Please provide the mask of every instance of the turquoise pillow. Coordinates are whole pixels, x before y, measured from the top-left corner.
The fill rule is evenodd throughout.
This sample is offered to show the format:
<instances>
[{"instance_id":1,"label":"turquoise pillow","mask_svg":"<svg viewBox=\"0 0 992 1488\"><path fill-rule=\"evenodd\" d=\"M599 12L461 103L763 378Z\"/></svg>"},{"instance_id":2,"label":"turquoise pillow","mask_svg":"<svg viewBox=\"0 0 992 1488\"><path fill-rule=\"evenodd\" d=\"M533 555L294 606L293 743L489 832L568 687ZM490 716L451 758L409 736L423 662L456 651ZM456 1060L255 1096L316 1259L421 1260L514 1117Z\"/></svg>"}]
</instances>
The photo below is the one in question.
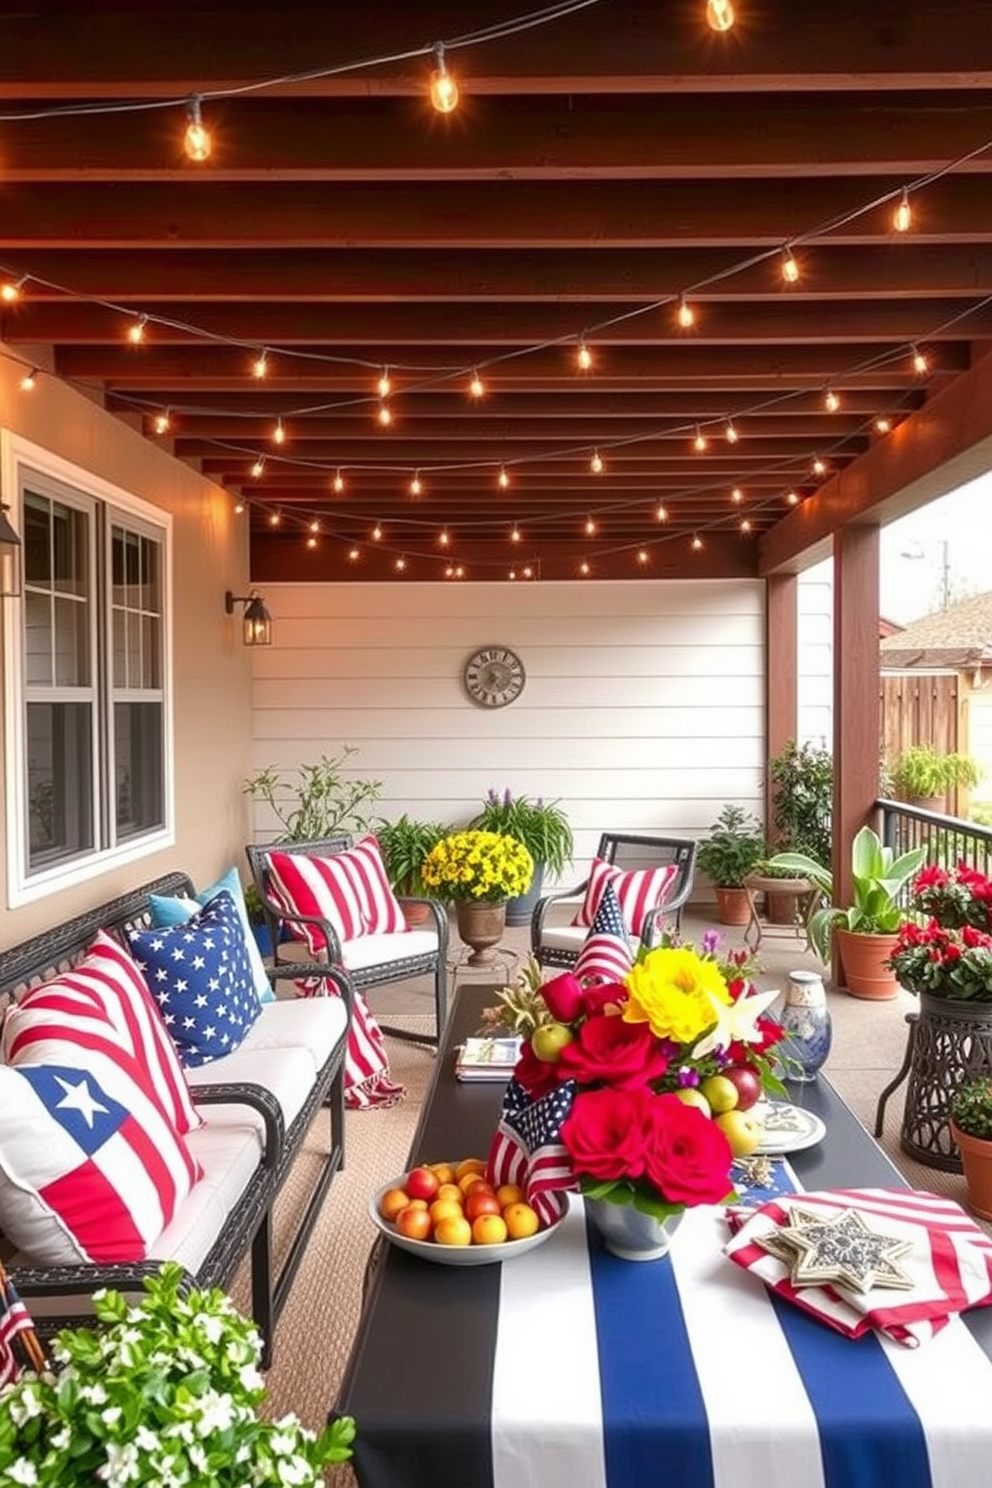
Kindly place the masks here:
<instances>
[{"instance_id":1,"label":"turquoise pillow","mask_svg":"<svg viewBox=\"0 0 992 1488\"><path fill-rule=\"evenodd\" d=\"M192 899L150 894L149 903L153 926L157 928L173 926L184 922L222 891L227 891L232 897L244 930L246 946L254 987L260 1001L267 1002L275 1000L271 984L266 972L263 960L253 933L237 868L232 866L219 880Z\"/></svg>"}]
</instances>

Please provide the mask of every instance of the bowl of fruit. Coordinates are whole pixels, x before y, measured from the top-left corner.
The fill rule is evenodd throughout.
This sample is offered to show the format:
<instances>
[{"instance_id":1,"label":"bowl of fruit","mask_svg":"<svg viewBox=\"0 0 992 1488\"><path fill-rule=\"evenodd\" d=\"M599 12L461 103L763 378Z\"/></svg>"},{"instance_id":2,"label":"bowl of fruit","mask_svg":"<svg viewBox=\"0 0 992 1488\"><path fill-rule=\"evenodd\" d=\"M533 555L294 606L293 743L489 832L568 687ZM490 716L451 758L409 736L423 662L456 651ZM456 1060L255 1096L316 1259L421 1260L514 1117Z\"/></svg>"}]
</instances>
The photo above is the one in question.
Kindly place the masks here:
<instances>
[{"instance_id":1,"label":"bowl of fruit","mask_svg":"<svg viewBox=\"0 0 992 1488\"><path fill-rule=\"evenodd\" d=\"M438 1162L420 1165L378 1188L369 1200L369 1212L374 1224L390 1243L432 1262L457 1266L475 1266L510 1260L545 1242L559 1227L561 1220L545 1226L520 1189L512 1184L494 1188L486 1179L486 1162L480 1158L469 1158L454 1162Z\"/></svg>"}]
</instances>

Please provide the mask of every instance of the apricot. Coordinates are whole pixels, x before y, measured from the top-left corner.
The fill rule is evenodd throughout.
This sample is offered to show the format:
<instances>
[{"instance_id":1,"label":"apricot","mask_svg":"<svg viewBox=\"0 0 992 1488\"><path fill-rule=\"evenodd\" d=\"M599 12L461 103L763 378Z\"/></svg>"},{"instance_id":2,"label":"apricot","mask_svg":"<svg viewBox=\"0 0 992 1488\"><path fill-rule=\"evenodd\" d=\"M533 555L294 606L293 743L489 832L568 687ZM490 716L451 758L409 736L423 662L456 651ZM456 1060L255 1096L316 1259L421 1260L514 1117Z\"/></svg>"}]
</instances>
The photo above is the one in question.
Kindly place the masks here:
<instances>
[{"instance_id":1,"label":"apricot","mask_svg":"<svg viewBox=\"0 0 992 1488\"><path fill-rule=\"evenodd\" d=\"M487 1213L479 1215L473 1222L471 1231L473 1243L482 1245L491 1244L500 1244L505 1242L508 1234L507 1225L500 1215Z\"/></svg>"},{"instance_id":2,"label":"apricot","mask_svg":"<svg viewBox=\"0 0 992 1488\"><path fill-rule=\"evenodd\" d=\"M400 1188L393 1188L388 1190L381 1196L378 1207L380 1216L387 1221L393 1221L398 1213L406 1206L409 1200L405 1191Z\"/></svg>"},{"instance_id":3,"label":"apricot","mask_svg":"<svg viewBox=\"0 0 992 1488\"><path fill-rule=\"evenodd\" d=\"M526 1202L519 1202L508 1205L501 1213L511 1240L526 1238L536 1233L540 1227L540 1219L534 1209Z\"/></svg>"},{"instance_id":4,"label":"apricot","mask_svg":"<svg viewBox=\"0 0 992 1488\"><path fill-rule=\"evenodd\" d=\"M472 1239L472 1229L467 1219L463 1218L445 1218L435 1226L433 1239L439 1244L453 1246L466 1246L470 1244Z\"/></svg>"}]
</instances>

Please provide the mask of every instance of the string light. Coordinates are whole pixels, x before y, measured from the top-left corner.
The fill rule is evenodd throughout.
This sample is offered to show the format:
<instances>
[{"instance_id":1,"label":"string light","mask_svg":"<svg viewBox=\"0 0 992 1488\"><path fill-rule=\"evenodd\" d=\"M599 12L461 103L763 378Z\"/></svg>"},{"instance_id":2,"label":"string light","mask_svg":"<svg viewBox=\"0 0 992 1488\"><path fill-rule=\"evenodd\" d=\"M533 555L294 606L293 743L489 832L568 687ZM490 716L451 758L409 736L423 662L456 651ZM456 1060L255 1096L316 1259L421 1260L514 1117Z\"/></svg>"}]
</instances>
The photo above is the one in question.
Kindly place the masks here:
<instances>
[{"instance_id":1,"label":"string light","mask_svg":"<svg viewBox=\"0 0 992 1488\"><path fill-rule=\"evenodd\" d=\"M332 484L333 491L337 494L341 494L345 489L345 482L340 467L336 472Z\"/></svg>"},{"instance_id":2,"label":"string light","mask_svg":"<svg viewBox=\"0 0 992 1488\"><path fill-rule=\"evenodd\" d=\"M277 420L271 436L274 443L281 446L286 442L286 433L280 416Z\"/></svg>"},{"instance_id":3,"label":"string light","mask_svg":"<svg viewBox=\"0 0 992 1488\"><path fill-rule=\"evenodd\" d=\"M521 539L521 534L515 523L510 531L509 538L510 542L516 544L520 543Z\"/></svg>"},{"instance_id":4,"label":"string light","mask_svg":"<svg viewBox=\"0 0 992 1488\"><path fill-rule=\"evenodd\" d=\"M430 80L430 98L432 105L437 112L444 114L451 113L457 106L459 99L459 92L455 79L447 72L443 43L439 42L434 47L435 67Z\"/></svg>"},{"instance_id":5,"label":"string light","mask_svg":"<svg viewBox=\"0 0 992 1488\"><path fill-rule=\"evenodd\" d=\"M825 393L824 398L824 403L828 412L833 413L839 410L841 401L838 395L832 388L828 388Z\"/></svg>"},{"instance_id":6,"label":"string light","mask_svg":"<svg viewBox=\"0 0 992 1488\"><path fill-rule=\"evenodd\" d=\"M693 327L695 323L696 317L694 309L687 301L684 294L680 296L676 317L678 325L684 329L689 329Z\"/></svg>"},{"instance_id":7,"label":"string light","mask_svg":"<svg viewBox=\"0 0 992 1488\"><path fill-rule=\"evenodd\" d=\"M731 499L733 503L739 505L743 500L743 493L741 489L734 487L731 492Z\"/></svg>"},{"instance_id":8,"label":"string light","mask_svg":"<svg viewBox=\"0 0 992 1488\"><path fill-rule=\"evenodd\" d=\"M381 402L379 406L377 417L379 424L383 427L388 427L392 425L393 421L393 415L387 403Z\"/></svg>"},{"instance_id":9,"label":"string light","mask_svg":"<svg viewBox=\"0 0 992 1488\"><path fill-rule=\"evenodd\" d=\"M269 516L269 525L273 527L278 527L281 523L281 513L277 510L273 510Z\"/></svg>"},{"instance_id":10,"label":"string light","mask_svg":"<svg viewBox=\"0 0 992 1488\"><path fill-rule=\"evenodd\" d=\"M725 432L725 437L728 443L735 444L739 441L739 435L732 421L727 424Z\"/></svg>"},{"instance_id":11,"label":"string light","mask_svg":"<svg viewBox=\"0 0 992 1488\"><path fill-rule=\"evenodd\" d=\"M814 454L811 464L811 470L814 476L823 476L827 471L827 465L820 456Z\"/></svg>"},{"instance_id":12,"label":"string light","mask_svg":"<svg viewBox=\"0 0 992 1488\"><path fill-rule=\"evenodd\" d=\"M522 577L528 580L533 578L533 570L529 565L525 565L522 571Z\"/></svg>"},{"instance_id":13,"label":"string light","mask_svg":"<svg viewBox=\"0 0 992 1488\"><path fill-rule=\"evenodd\" d=\"M669 516L667 509L663 504L659 504L655 512L656 520L662 523L667 522Z\"/></svg>"},{"instance_id":14,"label":"string light","mask_svg":"<svg viewBox=\"0 0 992 1488\"><path fill-rule=\"evenodd\" d=\"M307 548L312 550L318 547L318 537L312 533L308 537L306 543Z\"/></svg>"},{"instance_id":15,"label":"string light","mask_svg":"<svg viewBox=\"0 0 992 1488\"><path fill-rule=\"evenodd\" d=\"M317 535L320 531L320 524L318 519L314 518L309 525L309 530L311 534Z\"/></svg>"},{"instance_id":16,"label":"string light","mask_svg":"<svg viewBox=\"0 0 992 1488\"><path fill-rule=\"evenodd\" d=\"M584 577L588 576L591 570L588 562L584 560L580 563L578 571L580 575Z\"/></svg>"},{"instance_id":17,"label":"string light","mask_svg":"<svg viewBox=\"0 0 992 1488\"><path fill-rule=\"evenodd\" d=\"M702 539L698 534L694 534L691 541L691 547L693 551L701 551L704 545Z\"/></svg>"},{"instance_id":18,"label":"string light","mask_svg":"<svg viewBox=\"0 0 992 1488\"><path fill-rule=\"evenodd\" d=\"M800 500L799 496L795 490L791 490L786 493L785 499L788 506L797 506Z\"/></svg>"},{"instance_id":19,"label":"string light","mask_svg":"<svg viewBox=\"0 0 992 1488\"><path fill-rule=\"evenodd\" d=\"M163 435L169 432L171 428L171 417L168 409L158 413L155 417L153 423L154 432L158 435Z\"/></svg>"},{"instance_id":20,"label":"string light","mask_svg":"<svg viewBox=\"0 0 992 1488\"><path fill-rule=\"evenodd\" d=\"M585 522L584 530L586 535L593 536L597 533L597 525L594 519L590 515Z\"/></svg>"},{"instance_id":21,"label":"string light","mask_svg":"<svg viewBox=\"0 0 992 1488\"><path fill-rule=\"evenodd\" d=\"M438 543L443 548L449 547L451 539L447 529L442 529L438 536Z\"/></svg>"},{"instance_id":22,"label":"string light","mask_svg":"<svg viewBox=\"0 0 992 1488\"><path fill-rule=\"evenodd\" d=\"M265 460L263 456L259 456L255 461L251 468L251 474L253 478L260 479L264 473L265 465Z\"/></svg>"},{"instance_id":23,"label":"string light","mask_svg":"<svg viewBox=\"0 0 992 1488\"><path fill-rule=\"evenodd\" d=\"M267 377L269 368L267 349L263 348L253 362L252 367L252 376L257 380L261 381Z\"/></svg>"},{"instance_id":24,"label":"string light","mask_svg":"<svg viewBox=\"0 0 992 1488\"><path fill-rule=\"evenodd\" d=\"M752 524L748 518L743 518L740 523L740 529L741 533L746 535L750 533L752 529Z\"/></svg>"},{"instance_id":25,"label":"string light","mask_svg":"<svg viewBox=\"0 0 992 1488\"><path fill-rule=\"evenodd\" d=\"M388 366L383 368L377 383L377 391L380 398L385 400L390 394L392 387Z\"/></svg>"},{"instance_id":26,"label":"string light","mask_svg":"<svg viewBox=\"0 0 992 1488\"><path fill-rule=\"evenodd\" d=\"M930 369L929 359L915 344L911 347L913 371L920 376L926 375Z\"/></svg>"},{"instance_id":27,"label":"string light","mask_svg":"<svg viewBox=\"0 0 992 1488\"><path fill-rule=\"evenodd\" d=\"M235 515L242 515L245 510L245 502L242 496L240 494L235 500L233 508Z\"/></svg>"},{"instance_id":28,"label":"string light","mask_svg":"<svg viewBox=\"0 0 992 1488\"><path fill-rule=\"evenodd\" d=\"M905 233L909 231L912 223L912 212L907 189L903 188L900 201L893 216L893 225L896 232Z\"/></svg>"},{"instance_id":29,"label":"string light","mask_svg":"<svg viewBox=\"0 0 992 1488\"><path fill-rule=\"evenodd\" d=\"M148 315L141 315L129 325L126 333L128 342L133 345L141 345L144 341L148 319Z\"/></svg>"},{"instance_id":30,"label":"string light","mask_svg":"<svg viewBox=\"0 0 992 1488\"><path fill-rule=\"evenodd\" d=\"M202 123L200 98L197 94L190 98L187 107L187 123L184 135L184 150L190 160L199 163L208 159L212 149L212 140L209 132Z\"/></svg>"},{"instance_id":31,"label":"string light","mask_svg":"<svg viewBox=\"0 0 992 1488\"><path fill-rule=\"evenodd\" d=\"M371 535L372 540L378 542L382 540L383 532L379 523L377 523L372 530Z\"/></svg>"},{"instance_id":32,"label":"string light","mask_svg":"<svg viewBox=\"0 0 992 1488\"><path fill-rule=\"evenodd\" d=\"M637 561L641 566L646 565L649 561L649 556L648 551L642 548L637 552Z\"/></svg>"},{"instance_id":33,"label":"string light","mask_svg":"<svg viewBox=\"0 0 992 1488\"><path fill-rule=\"evenodd\" d=\"M507 489L510 484L510 478L506 470L505 466L501 466L499 472L497 479L498 486L502 489Z\"/></svg>"},{"instance_id":34,"label":"string light","mask_svg":"<svg viewBox=\"0 0 992 1488\"><path fill-rule=\"evenodd\" d=\"M394 567L396 571L401 572L406 569L406 559L403 555L397 557L394 563Z\"/></svg>"},{"instance_id":35,"label":"string light","mask_svg":"<svg viewBox=\"0 0 992 1488\"><path fill-rule=\"evenodd\" d=\"M409 489L411 496L418 496L422 494L423 488L422 482L418 471L414 475L410 483Z\"/></svg>"},{"instance_id":36,"label":"string light","mask_svg":"<svg viewBox=\"0 0 992 1488\"><path fill-rule=\"evenodd\" d=\"M889 433L892 427L891 419L883 415L876 418L874 425L875 430L878 434L883 435Z\"/></svg>"},{"instance_id":37,"label":"string light","mask_svg":"<svg viewBox=\"0 0 992 1488\"><path fill-rule=\"evenodd\" d=\"M37 384L37 369L31 367L21 378L18 385L20 390L24 392L29 392L34 390Z\"/></svg>"},{"instance_id":38,"label":"string light","mask_svg":"<svg viewBox=\"0 0 992 1488\"><path fill-rule=\"evenodd\" d=\"M12 304L19 300L27 280L27 275L15 281L11 280L5 281L0 287L0 301L8 304Z\"/></svg>"},{"instance_id":39,"label":"string light","mask_svg":"<svg viewBox=\"0 0 992 1488\"><path fill-rule=\"evenodd\" d=\"M590 469L593 474L601 474L604 469L604 462L598 451L599 450L595 450L590 460Z\"/></svg>"},{"instance_id":40,"label":"string light","mask_svg":"<svg viewBox=\"0 0 992 1488\"><path fill-rule=\"evenodd\" d=\"M485 385L477 370L473 370L468 389L471 398L480 399L485 395Z\"/></svg>"},{"instance_id":41,"label":"string light","mask_svg":"<svg viewBox=\"0 0 992 1488\"><path fill-rule=\"evenodd\" d=\"M593 365L593 357L583 334L580 338L576 356L578 368L583 371L587 371L591 369Z\"/></svg>"},{"instance_id":42,"label":"string light","mask_svg":"<svg viewBox=\"0 0 992 1488\"><path fill-rule=\"evenodd\" d=\"M360 549L356 547L352 547L348 553L348 560L353 563L358 561L360 557Z\"/></svg>"},{"instance_id":43,"label":"string light","mask_svg":"<svg viewBox=\"0 0 992 1488\"><path fill-rule=\"evenodd\" d=\"M798 282L800 277L800 267L790 248L786 247L783 251L782 266L781 270L783 279L787 284L794 284Z\"/></svg>"},{"instance_id":44,"label":"string light","mask_svg":"<svg viewBox=\"0 0 992 1488\"><path fill-rule=\"evenodd\" d=\"M735 14L731 0L707 0L705 12L707 22L711 29L718 32L725 32L730 30L734 24Z\"/></svg>"},{"instance_id":45,"label":"string light","mask_svg":"<svg viewBox=\"0 0 992 1488\"><path fill-rule=\"evenodd\" d=\"M693 441L693 447L698 452L702 452L706 450L708 446L708 439L702 432L698 424L695 427L695 435Z\"/></svg>"}]
</instances>

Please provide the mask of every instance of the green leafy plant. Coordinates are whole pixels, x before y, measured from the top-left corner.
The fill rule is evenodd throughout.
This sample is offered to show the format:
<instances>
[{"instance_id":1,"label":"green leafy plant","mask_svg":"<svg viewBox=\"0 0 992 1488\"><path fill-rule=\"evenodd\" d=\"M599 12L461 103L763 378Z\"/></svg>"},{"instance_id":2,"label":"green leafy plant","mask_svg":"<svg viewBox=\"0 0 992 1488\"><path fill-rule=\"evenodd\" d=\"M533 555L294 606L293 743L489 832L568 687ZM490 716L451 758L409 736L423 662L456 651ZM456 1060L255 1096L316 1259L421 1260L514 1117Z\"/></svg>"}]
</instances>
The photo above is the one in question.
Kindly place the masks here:
<instances>
[{"instance_id":1,"label":"green leafy plant","mask_svg":"<svg viewBox=\"0 0 992 1488\"><path fill-rule=\"evenodd\" d=\"M810 944L823 961L829 960L832 930L836 926L861 934L892 934L897 932L904 917L901 901L902 892L924 863L927 853L926 845L912 849L897 857L872 828L866 825L859 830L852 842L851 870L853 902L847 909L833 905L833 879L830 870L806 854L785 851L773 856L769 862L809 879L827 904L812 903L807 921L807 933Z\"/></svg>"},{"instance_id":2,"label":"green leafy plant","mask_svg":"<svg viewBox=\"0 0 992 1488\"><path fill-rule=\"evenodd\" d=\"M285 1485L322 1485L324 1466L350 1459L354 1420L343 1416L316 1435L291 1414L273 1423L258 1413L266 1391L258 1365L261 1343L258 1332L219 1289L181 1292L182 1268L167 1262L157 1275L146 1279L144 1299L132 1306L118 1291L101 1290L94 1295L95 1315L104 1326L61 1330L52 1347L54 1371L38 1374L28 1370L0 1395L0 1484L53 1488L91 1488L100 1481L121 1488L127 1485L210 1484L220 1488L281 1488Z\"/></svg>"},{"instance_id":3,"label":"green leafy plant","mask_svg":"<svg viewBox=\"0 0 992 1488\"><path fill-rule=\"evenodd\" d=\"M422 877L423 864L431 850L453 830L450 824L417 820L405 813L393 821L381 820L375 823L373 830L378 841L389 880L396 892L402 895L421 897L428 896Z\"/></svg>"},{"instance_id":4,"label":"green leafy plant","mask_svg":"<svg viewBox=\"0 0 992 1488\"><path fill-rule=\"evenodd\" d=\"M765 852L765 844L760 825L755 817L746 813L739 805L727 804L723 809L710 830L710 836L701 841L697 849L696 862L718 888L743 888L748 877Z\"/></svg>"},{"instance_id":5,"label":"green leafy plant","mask_svg":"<svg viewBox=\"0 0 992 1488\"><path fill-rule=\"evenodd\" d=\"M833 784L833 759L829 751L809 743L799 746L791 739L779 754L768 762L774 840L780 852L788 851L805 854L824 866L831 862L832 838L831 820Z\"/></svg>"},{"instance_id":6,"label":"green leafy plant","mask_svg":"<svg viewBox=\"0 0 992 1488\"><path fill-rule=\"evenodd\" d=\"M573 834L565 812L557 801L545 803L542 798L532 799L525 795L514 796L508 788L501 794L491 787L482 810L470 823L472 828L514 837L527 848L536 863L542 863L551 875L558 878L571 861L574 849Z\"/></svg>"},{"instance_id":7,"label":"green leafy plant","mask_svg":"<svg viewBox=\"0 0 992 1488\"><path fill-rule=\"evenodd\" d=\"M963 1133L981 1140L992 1141L992 1081L985 1077L972 1080L960 1087L952 1098L950 1112L954 1124Z\"/></svg>"},{"instance_id":8,"label":"green leafy plant","mask_svg":"<svg viewBox=\"0 0 992 1488\"><path fill-rule=\"evenodd\" d=\"M929 744L909 746L892 764L889 773L891 788L897 799L923 799L942 796L957 786L972 788L978 783L982 773L980 766L970 756L956 752L942 753Z\"/></svg>"},{"instance_id":9,"label":"green leafy plant","mask_svg":"<svg viewBox=\"0 0 992 1488\"><path fill-rule=\"evenodd\" d=\"M351 777L346 769L347 763L358 750L346 744L336 756L323 755L315 762L302 764L292 773L270 766L244 781L243 792L268 806L282 828L280 843L319 840L343 832L372 830L367 812L378 801L382 787L380 781Z\"/></svg>"}]
</instances>

